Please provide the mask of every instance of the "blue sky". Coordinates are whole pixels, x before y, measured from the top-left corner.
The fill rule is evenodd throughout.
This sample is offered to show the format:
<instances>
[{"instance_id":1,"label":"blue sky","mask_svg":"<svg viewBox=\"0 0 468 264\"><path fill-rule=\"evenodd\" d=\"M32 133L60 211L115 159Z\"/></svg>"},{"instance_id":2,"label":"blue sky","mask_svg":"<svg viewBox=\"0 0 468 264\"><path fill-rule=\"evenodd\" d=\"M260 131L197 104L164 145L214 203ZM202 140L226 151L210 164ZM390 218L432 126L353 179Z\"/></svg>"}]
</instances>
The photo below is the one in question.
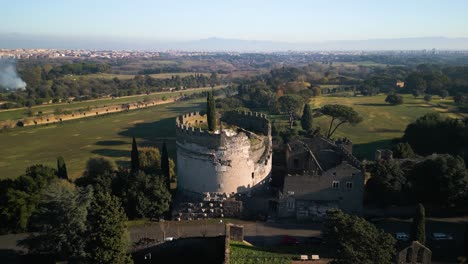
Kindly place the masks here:
<instances>
[{"instance_id":1,"label":"blue sky","mask_svg":"<svg viewBox=\"0 0 468 264\"><path fill-rule=\"evenodd\" d=\"M390 1L368 0L320 0L218 0L212 1L198 0L186 1L126 0L0 0L1 11L0 22L0 33L16 33L63 36L130 38L144 40L174 41L203 39L212 37L293 42L310 42L332 40L351 40L381 38L397 38L439 36L452 37L468 37L468 0L449 0L443 1L421 0L396 0Z\"/></svg>"}]
</instances>

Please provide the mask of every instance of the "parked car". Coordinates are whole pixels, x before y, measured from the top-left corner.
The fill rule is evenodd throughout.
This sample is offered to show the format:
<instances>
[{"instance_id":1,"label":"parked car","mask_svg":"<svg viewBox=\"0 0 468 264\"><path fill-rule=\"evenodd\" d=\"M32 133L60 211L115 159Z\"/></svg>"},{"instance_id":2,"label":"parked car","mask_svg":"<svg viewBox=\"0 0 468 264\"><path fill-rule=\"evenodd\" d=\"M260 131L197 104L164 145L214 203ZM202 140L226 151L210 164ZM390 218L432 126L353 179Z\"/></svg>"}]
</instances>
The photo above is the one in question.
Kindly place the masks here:
<instances>
[{"instance_id":1,"label":"parked car","mask_svg":"<svg viewBox=\"0 0 468 264\"><path fill-rule=\"evenodd\" d=\"M282 237L281 244L284 245L298 245L299 243L299 242L296 238L286 235Z\"/></svg>"},{"instance_id":2,"label":"parked car","mask_svg":"<svg viewBox=\"0 0 468 264\"><path fill-rule=\"evenodd\" d=\"M435 232L430 234L430 239L435 241L448 240L453 240L453 237L450 235L445 233Z\"/></svg>"},{"instance_id":3,"label":"parked car","mask_svg":"<svg viewBox=\"0 0 468 264\"><path fill-rule=\"evenodd\" d=\"M396 232L394 235L394 236L397 241L400 241L405 242L410 240L408 239L410 239L408 234L403 232Z\"/></svg>"}]
</instances>

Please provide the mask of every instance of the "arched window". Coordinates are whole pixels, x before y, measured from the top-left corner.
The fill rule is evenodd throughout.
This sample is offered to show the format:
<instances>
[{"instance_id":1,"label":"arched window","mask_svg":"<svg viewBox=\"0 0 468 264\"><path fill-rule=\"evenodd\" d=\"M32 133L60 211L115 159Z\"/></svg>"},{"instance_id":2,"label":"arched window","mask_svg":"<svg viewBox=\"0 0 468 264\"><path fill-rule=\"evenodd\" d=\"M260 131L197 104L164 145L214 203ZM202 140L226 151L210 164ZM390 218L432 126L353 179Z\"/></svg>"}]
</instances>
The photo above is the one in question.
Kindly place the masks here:
<instances>
[{"instance_id":1,"label":"arched window","mask_svg":"<svg viewBox=\"0 0 468 264\"><path fill-rule=\"evenodd\" d=\"M411 263L412 261L413 250L412 248L408 248L406 254L406 261L407 263Z\"/></svg>"}]
</instances>

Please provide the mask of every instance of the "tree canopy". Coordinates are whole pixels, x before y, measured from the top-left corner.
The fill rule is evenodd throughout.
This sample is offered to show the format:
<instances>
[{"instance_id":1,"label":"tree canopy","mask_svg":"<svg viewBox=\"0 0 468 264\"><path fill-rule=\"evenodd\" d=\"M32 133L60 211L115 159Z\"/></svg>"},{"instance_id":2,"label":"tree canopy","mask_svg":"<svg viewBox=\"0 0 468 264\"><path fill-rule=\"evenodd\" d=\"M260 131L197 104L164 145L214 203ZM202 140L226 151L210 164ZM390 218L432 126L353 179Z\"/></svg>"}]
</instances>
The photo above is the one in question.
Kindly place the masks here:
<instances>
[{"instance_id":1,"label":"tree canopy","mask_svg":"<svg viewBox=\"0 0 468 264\"><path fill-rule=\"evenodd\" d=\"M87 253L86 258L89 263L108 264L125 264L134 262L127 254L127 250L128 242L126 232L126 217L119 200L114 196L108 193L96 192L91 203L87 218L89 228L85 248Z\"/></svg>"},{"instance_id":2,"label":"tree canopy","mask_svg":"<svg viewBox=\"0 0 468 264\"><path fill-rule=\"evenodd\" d=\"M403 104L403 96L396 94L393 93L386 96L385 102L386 102L392 105L396 105Z\"/></svg>"},{"instance_id":3,"label":"tree canopy","mask_svg":"<svg viewBox=\"0 0 468 264\"><path fill-rule=\"evenodd\" d=\"M427 155L435 153L447 153L455 155L461 155L468 144L468 129L463 123L456 119L448 118L443 118L439 113L428 113L407 126L404 133L403 140L409 143L415 152L421 155Z\"/></svg>"},{"instance_id":4,"label":"tree canopy","mask_svg":"<svg viewBox=\"0 0 468 264\"><path fill-rule=\"evenodd\" d=\"M415 156L413 149L411 147L411 145L406 142L401 142L393 146L392 150L393 154L393 157L398 158L410 158Z\"/></svg>"},{"instance_id":5,"label":"tree canopy","mask_svg":"<svg viewBox=\"0 0 468 264\"><path fill-rule=\"evenodd\" d=\"M47 188L37 209L32 218L32 227L39 232L32 233L27 239L21 241L20 245L26 246L30 252L41 254L50 254L57 260L61 260L80 259L86 256L84 248L87 235L87 227L86 220L89 206L92 199L92 188L80 189L66 181L56 181Z\"/></svg>"},{"instance_id":6,"label":"tree canopy","mask_svg":"<svg viewBox=\"0 0 468 264\"><path fill-rule=\"evenodd\" d=\"M370 166L369 170L372 176L367 182L366 187L366 200L369 202L376 203L383 206L387 206L393 204L398 204L401 202L405 201L405 197L404 193L407 183L405 175L397 162L391 161L381 161Z\"/></svg>"},{"instance_id":7,"label":"tree canopy","mask_svg":"<svg viewBox=\"0 0 468 264\"><path fill-rule=\"evenodd\" d=\"M466 196L468 188L468 174L464 162L462 158L446 154L428 158L424 161L415 165L408 178L415 201L443 205L447 205L459 201Z\"/></svg>"},{"instance_id":8,"label":"tree canopy","mask_svg":"<svg viewBox=\"0 0 468 264\"><path fill-rule=\"evenodd\" d=\"M278 99L278 103L282 111L287 113L289 115L290 127L292 128L293 123L295 119L295 118L301 110L303 106L304 102L304 98L298 95L292 94L293 95L288 95L282 96Z\"/></svg>"},{"instance_id":9,"label":"tree canopy","mask_svg":"<svg viewBox=\"0 0 468 264\"><path fill-rule=\"evenodd\" d=\"M333 104L328 104L330 105L325 105L320 109L320 113L324 115L330 116L332 118L330 124L327 134L327 138L330 138L339 127L343 124L348 123L352 125L356 125L362 121L362 117L351 107L343 105ZM340 121L333 127L335 119L336 120Z\"/></svg>"},{"instance_id":10,"label":"tree canopy","mask_svg":"<svg viewBox=\"0 0 468 264\"><path fill-rule=\"evenodd\" d=\"M336 248L337 264L352 264L356 263L367 264L372 264L376 263L385 264L391 264L393 256L395 252L395 239L390 235L381 230L377 229L374 225L368 222L364 219L353 215L348 215L337 209L327 211L327 217L325 221L323 233L325 240L330 248Z\"/></svg>"}]
</instances>

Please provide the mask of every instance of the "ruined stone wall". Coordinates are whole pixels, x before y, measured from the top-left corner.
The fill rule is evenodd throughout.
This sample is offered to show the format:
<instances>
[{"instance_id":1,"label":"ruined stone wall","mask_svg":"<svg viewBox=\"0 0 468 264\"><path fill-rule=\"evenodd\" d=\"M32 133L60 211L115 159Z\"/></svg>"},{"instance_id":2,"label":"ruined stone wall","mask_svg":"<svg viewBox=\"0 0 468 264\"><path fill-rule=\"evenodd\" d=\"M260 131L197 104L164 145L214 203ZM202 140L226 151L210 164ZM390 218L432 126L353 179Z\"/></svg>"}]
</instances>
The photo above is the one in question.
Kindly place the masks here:
<instances>
[{"instance_id":1,"label":"ruined stone wall","mask_svg":"<svg viewBox=\"0 0 468 264\"><path fill-rule=\"evenodd\" d=\"M225 130L215 133L196 128L192 126L204 118L196 112L179 117L176 121L177 151L177 166L178 184L181 190L185 190L200 193L206 192L229 193L245 192L258 185L264 184L271 171L272 156L270 126L266 119L257 115L252 115L256 120L263 118L267 123L266 135L257 135L241 127L236 132Z\"/></svg>"},{"instance_id":2,"label":"ruined stone wall","mask_svg":"<svg viewBox=\"0 0 468 264\"><path fill-rule=\"evenodd\" d=\"M226 123L234 125L256 133L261 133L264 135L270 135L271 131L271 126L265 114L251 112L229 111L223 113L221 120Z\"/></svg>"}]
</instances>

